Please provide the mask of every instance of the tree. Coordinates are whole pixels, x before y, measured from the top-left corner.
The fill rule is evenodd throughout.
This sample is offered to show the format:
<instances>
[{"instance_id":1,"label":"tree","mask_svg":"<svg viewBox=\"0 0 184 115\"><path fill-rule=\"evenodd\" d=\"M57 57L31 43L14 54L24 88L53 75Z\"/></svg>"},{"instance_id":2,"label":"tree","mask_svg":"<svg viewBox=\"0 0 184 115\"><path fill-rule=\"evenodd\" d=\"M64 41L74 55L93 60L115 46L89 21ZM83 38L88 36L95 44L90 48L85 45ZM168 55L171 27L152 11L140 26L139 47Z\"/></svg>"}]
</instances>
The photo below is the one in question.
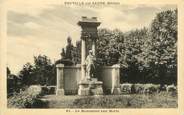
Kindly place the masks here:
<instances>
[{"instance_id":1,"label":"tree","mask_svg":"<svg viewBox=\"0 0 184 115\"><path fill-rule=\"evenodd\" d=\"M119 44L120 42L118 41L123 41L123 36L121 31L116 29L117 30L110 31L112 30L105 29L101 29L98 31L99 39L97 41L97 47L96 45L97 54L96 54L99 59L98 59L100 64L105 65L112 65L118 63L120 55L121 55L120 49L117 48L120 48L122 44ZM117 45L118 43L119 45Z\"/></svg>"},{"instance_id":2,"label":"tree","mask_svg":"<svg viewBox=\"0 0 184 115\"><path fill-rule=\"evenodd\" d=\"M8 66L7 68L7 93L8 95L6 96L11 96L13 93L18 92L19 92L22 84L21 83L21 79L17 76L11 73L10 69L9 68Z\"/></svg>"},{"instance_id":3,"label":"tree","mask_svg":"<svg viewBox=\"0 0 184 115\"><path fill-rule=\"evenodd\" d=\"M75 64L80 64L81 62L81 40L77 41L76 44L75 52L77 52L74 54L77 54L73 57L75 58L74 61L75 59Z\"/></svg>"},{"instance_id":4,"label":"tree","mask_svg":"<svg viewBox=\"0 0 184 115\"><path fill-rule=\"evenodd\" d=\"M143 71L144 69L144 59L143 54L145 51L146 50L144 46L145 46L145 42L149 37L149 33L147 28L142 28L144 29L136 29L136 30L125 33L124 38L123 48L122 53L120 58L120 62L122 66L122 68L121 73L122 73L124 77L121 79L126 81L126 80L130 82L145 82L144 76L145 76Z\"/></svg>"},{"instance_id":5,"label":"tree","mask_svg":"<svg viewBox=\"0 0 184 115\"><path fill-rule=\"evenodd\" d=\"M35 84L46 85L52 84L50 83L54 78L52 77L56 77L54 73L54 69L53 71L54 66L51 62L51 61L47 56L43 55L40 55L36 57L35 55L34 60L34 71L33 76L34 76L32 80L33 82L34 80Z\"/></svg>"},{"instance_id":6,"label":"tree","mask_svg":"<svg viewBox=\"0 0 184 115\"><path fill-rule=\"evenodd\" d=\"M32 65L29 63L28 63L24 65L22 70L19 73L19 77L22 78L22 82L24 86L27 86L35 84L44 85L54 85L56 82L56 70L55 65L51 63L51 61L47 56L43 55L38 55L40 56L34 56L34 64Z\"/></svg>"},{"instance_id":7,"label":"tree","mask_svg":"<svg viewBox=\"0 0 184 115\"><path fill-rule=\"evenodd\" d=\"M154 20L152 22L150 31L151 35L151 37L148 42L149 42L150 46L148 51L148 58L147 58L149 66L153 67L154 68L152 73L156 73L154 74L161 77L162 83L170 83L172 82L177 83L177 40L177 10L172 11L170 10L166 11L164 11L160 13L158 13Z\"/></svg>"},{"instance_id":8,"label":"tree","mask_svg":"<svg viewBox=\"0 0 184 115\"><path fill-rule=\"evenodd\" d=\"M145 83L149 82L156 83L161 83L161 84L165 83L169 84L172 83L176 83L177 75L177 10L173 11L168 10L157 14L153 20L150 27L141 29L132 30L128 32L124 33L116 29L117 30L99 29L99 38L97 42L97 57L101 58L102 65L112 65L120 62L122 68L121 72L123 76L122 80L125 82L141 82Z\"/></svg>"},{"instance_id":9,"label":"tree","mask_svg":"<svg viewBox=\"0 0 184 115\"><path fill-rule=\"evenodd\" d=\"M25 86L33 84L32 83L32 79L31 81L33 70L33 66L29 63L25 63L27 64L23 65L23 69L19 72L19 76L22 80L22 85Z\"/></svg>"}]
</instances>

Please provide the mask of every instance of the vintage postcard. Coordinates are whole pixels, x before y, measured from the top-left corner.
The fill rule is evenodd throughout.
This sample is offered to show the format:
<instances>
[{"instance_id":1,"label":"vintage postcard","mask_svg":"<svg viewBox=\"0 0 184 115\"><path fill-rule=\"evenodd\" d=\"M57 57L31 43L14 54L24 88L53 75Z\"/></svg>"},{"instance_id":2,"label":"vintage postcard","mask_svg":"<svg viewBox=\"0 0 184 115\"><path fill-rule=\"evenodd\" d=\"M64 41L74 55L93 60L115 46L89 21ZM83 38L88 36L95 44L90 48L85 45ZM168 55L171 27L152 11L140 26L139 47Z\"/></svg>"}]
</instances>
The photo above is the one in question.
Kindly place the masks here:
<instances>
[{"instance_id":1,"label":"vintage postcard","mask_svg":"<svg viewBox=\"0 0 184 115\"><path fill-rule=\"evenodd\" d=\"M184 63L183 59L184 45L183 35L184 21L184 1L180 0L132 0L128 1L112 0L33 0L29 1L21 0L5 0L1 2L0 15L0 54L1 58L0 65L1 73L0 84L1 95L0 98L0 114L4 115L21 114L26 114L30 115L37 114L41 114L48 115L53 114L57 115L62 114L102 114L159 115L165 114L176 115L184 115L184 77L183 67Z\"/></svg>"}]
</instances>

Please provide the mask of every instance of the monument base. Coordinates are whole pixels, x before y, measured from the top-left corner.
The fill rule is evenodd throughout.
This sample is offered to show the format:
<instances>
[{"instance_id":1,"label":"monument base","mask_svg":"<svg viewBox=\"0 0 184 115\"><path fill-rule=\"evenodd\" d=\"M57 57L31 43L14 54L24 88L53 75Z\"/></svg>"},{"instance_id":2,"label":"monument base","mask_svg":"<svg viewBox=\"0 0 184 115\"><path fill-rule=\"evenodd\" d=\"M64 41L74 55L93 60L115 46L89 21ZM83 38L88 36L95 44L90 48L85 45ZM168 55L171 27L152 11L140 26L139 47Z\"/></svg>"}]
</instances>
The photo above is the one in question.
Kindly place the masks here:
<instances>
[{"instance_id":1,"label":"monument base","mask_svg":"<svg viewBox=\"0 0 184 115\"><path fill-rule=\"evenodd\" d=\"M121 93L121 92L120 88L112 88L111 90L111 94L118 95L122 94Z\"/></svg>"},{"instance_id":2,"label":"monument base","mask_svg":"<svg viewBox=\"0 0 184 115\"><path fill-rule=\"evenodd\" d=\"M116 87L114 88L105 88L104 90L104 94L107 95L120 95L121 93L121 92L120 88Z\"/></svg>"},{"instance_id":3,"label":"monument base","mask_svg":"<svg viewBox=\"0 0 184 115\"><path fill-rule=\"evenodd\" d=\"M82 80L79 84L78 95L88 96L89 95L103 95L103 91L102 86L103 83L101 81L97 81L97 79L93 78L95 79L87 80Z\"/></svg>"},{"instance_id":4,"label":"monument base","mask_svg":"<svg viewBox=\"0 0 184 115\"><path fill-rule=\"evenodd\" d=\"M65 89L57 89L56 91L56 95L65 95L64 90Z\"/></svg>"}]
</instances>

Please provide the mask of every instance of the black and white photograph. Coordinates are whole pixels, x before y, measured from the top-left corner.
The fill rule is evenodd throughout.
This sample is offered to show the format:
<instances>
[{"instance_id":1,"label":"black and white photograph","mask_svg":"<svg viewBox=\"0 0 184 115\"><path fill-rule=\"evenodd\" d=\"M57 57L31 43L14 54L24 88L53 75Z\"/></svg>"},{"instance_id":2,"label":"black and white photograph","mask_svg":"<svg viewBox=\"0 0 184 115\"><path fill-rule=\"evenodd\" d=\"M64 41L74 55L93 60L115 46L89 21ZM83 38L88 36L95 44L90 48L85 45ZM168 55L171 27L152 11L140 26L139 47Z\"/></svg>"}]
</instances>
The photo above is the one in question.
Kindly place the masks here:
<instances>
[{"instance_id":1,"label":"black and white photograph","mask_svg":"<svg viewBox=\"0 0 184 115\"><path fill-rule=\"evenodd\" d=\"M7 108L12 109L25 109L29 108L34 109L68 109L68 112L75 110L93 112L99 109L141 109L158 108L162 109L171 108L178 108L178 43L178 8L177 4L126 4L114 1L108 2L97 2L87 1L83 2L77 1L70 1L48 0L38 2L35 0L30 1L22 0L12 0L7 3L7 13L6 17L7 31L7 53L6 72Z\"/></svg>"}]
</instances>

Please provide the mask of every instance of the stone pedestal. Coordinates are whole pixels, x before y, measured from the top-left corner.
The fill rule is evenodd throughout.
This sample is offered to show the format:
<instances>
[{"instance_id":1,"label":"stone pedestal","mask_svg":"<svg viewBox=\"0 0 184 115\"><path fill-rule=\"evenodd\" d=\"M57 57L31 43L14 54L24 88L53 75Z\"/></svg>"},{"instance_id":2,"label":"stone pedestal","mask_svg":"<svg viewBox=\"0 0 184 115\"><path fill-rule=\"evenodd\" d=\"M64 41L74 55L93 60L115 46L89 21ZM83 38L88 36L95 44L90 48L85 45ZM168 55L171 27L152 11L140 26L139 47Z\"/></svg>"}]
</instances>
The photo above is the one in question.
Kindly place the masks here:
<instances>
[{"instance_id":1,"label":"stone pedestal","mask_svg":"<svg viewBox=\"0 0 184 115\"><path fill-rule=\"evenodd\" d=\"M56 95L65 95L64 89L57 89L56 91Z\"/></svg>"},{"instance_id":2,"label":"stone pedestal","mask_svg":"<svg viewBox=\"0 0 184 115\"><path fill-rule=\"evenodd\" d=\"M62 64L58 64L56 65L57 71L57 84L56 95L64 95L64 75L63 71L64 65Z\"/></svg>"},{"instance_id":3,"label":"stone pedestal","mask_svg":"<svg viewBox=\"0 0 184 115\"><path fill-rule=\"evenodd\" d=\"M120 88L112 88L111 90L111 94L116 95L120 95L121 93L121 92Z\"/></svg>"},{"instance_id":4,"label":"stone pedestal","mask_svg":"<svg viewBox=\"0 0 184 115\"><path fill-rule=\"evenodd\" d=\"M103 95L103 91L102 86L103 83L101 81L97 81L97 79L92 79L90 80L84 80L79 83L78 95L86 96L91 95Z\"/></svg>"},{"instance_id":5,"label":"stone pedestal","mask_svg":"<svg viewBox=\"0 0 184 115\"><path fill-rule=\"evenodd\" d=\"M121 94L120 85L120 80L119 82L120 78L120 65L118 64L114 65L111 67L113 68L112 71L112 85L111 94L115 94L116 95Z\"/></svg>"}]
</instances>

